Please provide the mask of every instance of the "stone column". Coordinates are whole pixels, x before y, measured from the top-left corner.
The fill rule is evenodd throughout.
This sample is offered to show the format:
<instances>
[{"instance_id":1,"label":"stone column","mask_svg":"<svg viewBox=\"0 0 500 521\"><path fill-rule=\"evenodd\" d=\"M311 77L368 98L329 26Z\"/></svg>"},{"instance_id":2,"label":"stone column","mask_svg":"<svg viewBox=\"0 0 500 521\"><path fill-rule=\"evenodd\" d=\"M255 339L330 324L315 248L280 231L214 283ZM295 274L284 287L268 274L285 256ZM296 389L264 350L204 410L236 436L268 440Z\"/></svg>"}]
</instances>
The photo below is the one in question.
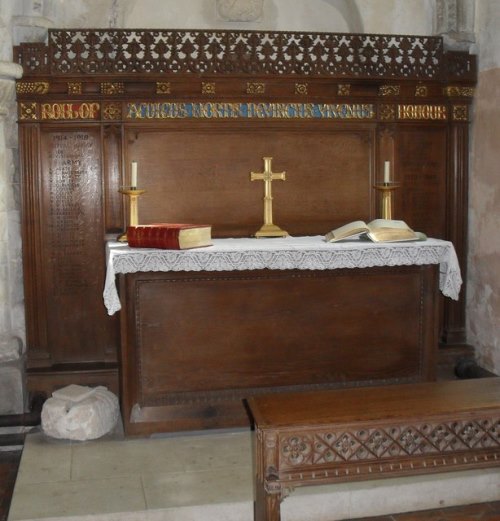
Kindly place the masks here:
<instances>
[{"instance_id":1,"label":"stone column","mask_svg":"<svg viewBox=\"0 0 500 521\"><path fill-rule=\"evenodd\" d=\"M436 5L436 34L443 36L444 42L448 49L460 51L469 51L472 45L475 41L474 25L475 13L475 0L437 0Z\"/></svg>"},{"instance_id":2,"label":"stone column","mask_svg":"<svg viewBox=\"0 0 500 521\"><path fill-rule=\"evenodd\" d=\"M0 415L23 413L25 406L25 382L23 356L24 318L22 286L22 273L19 192L18 172L16 172L17 144L15 120L15 79L20 78L22 74L22 68L18 65L10 62L0 61Z\"/></svg>"}]
</instances>

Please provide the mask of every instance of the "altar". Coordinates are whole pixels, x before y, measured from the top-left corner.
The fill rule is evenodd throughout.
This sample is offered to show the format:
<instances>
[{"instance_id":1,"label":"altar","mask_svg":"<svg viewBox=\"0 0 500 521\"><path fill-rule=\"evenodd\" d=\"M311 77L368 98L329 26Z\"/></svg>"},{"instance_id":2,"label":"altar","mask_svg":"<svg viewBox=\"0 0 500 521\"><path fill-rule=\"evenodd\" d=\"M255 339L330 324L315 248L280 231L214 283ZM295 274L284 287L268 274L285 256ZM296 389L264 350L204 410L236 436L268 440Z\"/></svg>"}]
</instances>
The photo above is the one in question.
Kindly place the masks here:
<instances>
[{"instance_id":1,"label":"altar","mask_svg":"<svg viewBox=\"0 0 500 521\"><path fill-rule=\"evenodd\" d=\"M460 270L453 245L447 241L429 239L425 241L377 244L359 240L331 244L316 236L278 239L215 239L212 247L184 251L134 248L113 241L107 244L107 271L104 299L109 314L121 311L122 334L121 357L123 364L121 380L123 421L128 434L144 434L148 432L248 425L244 398L260 393L430 380L434 379L438 341L438 288L448 297L457 300L461 284ZM120 296L117 290L115 278L120 275Z\"/></svg>"}]
</instances>

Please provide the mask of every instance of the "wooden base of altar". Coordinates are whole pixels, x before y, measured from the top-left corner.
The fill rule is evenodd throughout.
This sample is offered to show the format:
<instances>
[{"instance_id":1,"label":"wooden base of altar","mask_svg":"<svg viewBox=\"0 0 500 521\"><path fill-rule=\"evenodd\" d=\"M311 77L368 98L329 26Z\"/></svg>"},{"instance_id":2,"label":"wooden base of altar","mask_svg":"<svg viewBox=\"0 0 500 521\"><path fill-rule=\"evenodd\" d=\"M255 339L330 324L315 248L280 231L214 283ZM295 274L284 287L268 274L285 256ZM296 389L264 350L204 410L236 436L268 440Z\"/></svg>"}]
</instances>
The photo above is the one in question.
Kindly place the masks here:
<instances>
[{"instance_id":1,"label":"wooden base of altar","mask_svg":"<svg viewBox=\"0 0 500 521\"><path fill-rule=\"evenodd\" d=\"M219 272L135 273L120 276L122 338L121 343L121 388L122 410L126 433L130 435L181 430L232 427L250 424L244 399L262 393L434 380L438 339L438 269L436 265L418 266L328 270L322 271L268 270Z\"/></svg>"}]
</instances>

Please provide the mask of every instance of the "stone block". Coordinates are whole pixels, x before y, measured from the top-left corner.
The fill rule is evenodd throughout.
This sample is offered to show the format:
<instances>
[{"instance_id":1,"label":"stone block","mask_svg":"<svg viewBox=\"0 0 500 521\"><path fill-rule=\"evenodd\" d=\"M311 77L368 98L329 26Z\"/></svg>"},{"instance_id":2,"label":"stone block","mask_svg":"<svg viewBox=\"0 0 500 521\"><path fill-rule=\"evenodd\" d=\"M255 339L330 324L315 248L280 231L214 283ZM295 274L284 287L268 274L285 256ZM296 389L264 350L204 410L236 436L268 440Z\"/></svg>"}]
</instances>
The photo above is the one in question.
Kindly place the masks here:
<instances>
[{"instance_id":1,"label":"stone block","mask_svg":"<svg viewBox=\"0 0 500 521\"><path fill-rule=\"evenodd\" d=\"M42 429L46 435L56 438L81 441L99 438L113 430L119 417L119 409L118 398L106 388L101 386L95 388L72 385L54 392L52 397L45 402L42 410L41 419Z\"/></svg>"}]
</instances>

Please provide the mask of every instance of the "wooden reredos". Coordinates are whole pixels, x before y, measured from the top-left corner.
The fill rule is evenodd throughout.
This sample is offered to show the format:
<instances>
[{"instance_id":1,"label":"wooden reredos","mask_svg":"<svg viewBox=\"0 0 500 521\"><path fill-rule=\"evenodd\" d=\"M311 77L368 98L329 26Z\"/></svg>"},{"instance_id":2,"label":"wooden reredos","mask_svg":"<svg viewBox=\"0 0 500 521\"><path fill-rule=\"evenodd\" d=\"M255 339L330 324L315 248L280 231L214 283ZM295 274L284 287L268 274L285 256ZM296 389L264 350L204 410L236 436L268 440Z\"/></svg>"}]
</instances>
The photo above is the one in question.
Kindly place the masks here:
<instances>
[{"instance_id":1,"label":"wooden reredos","mask_svg":"<svg viewBox=\"0 0 500 521\"><path fill-rule=\"evenodd\" d=\"M24 77L17 82L23 201L24 275L27 316L29 388L47 390L67 382L104 383L116 388L118 332L118 318L106 316L101 296L105 271L104 241L123 231L127 218L119 188L128 183L131 160L139 161L139 185L148 191L140 201L140 221L191 221L212 223L215 236L247 236L258 230L262 220L262 185L249 182L249 171L262 169L262 156L273 156L276 171L287 170L287 181L275 188L275 221L294 235L321 234L350 220L376 218L378 203L372 185L381 179L384 161L391 161L394 179L402 184L396 195L395 216L431 236L452 240L465 271L466 249L468 136L469 112L477 73L475 57L461 52L446 52L440 37L391 35L270 32L265 31L83 30L49 30L48 44L24 43L15 48L15 60L24 67ZM444 305L441 321L443 341L454 343L464 341L464 301Z\"/></svg>"}]
</instances>

